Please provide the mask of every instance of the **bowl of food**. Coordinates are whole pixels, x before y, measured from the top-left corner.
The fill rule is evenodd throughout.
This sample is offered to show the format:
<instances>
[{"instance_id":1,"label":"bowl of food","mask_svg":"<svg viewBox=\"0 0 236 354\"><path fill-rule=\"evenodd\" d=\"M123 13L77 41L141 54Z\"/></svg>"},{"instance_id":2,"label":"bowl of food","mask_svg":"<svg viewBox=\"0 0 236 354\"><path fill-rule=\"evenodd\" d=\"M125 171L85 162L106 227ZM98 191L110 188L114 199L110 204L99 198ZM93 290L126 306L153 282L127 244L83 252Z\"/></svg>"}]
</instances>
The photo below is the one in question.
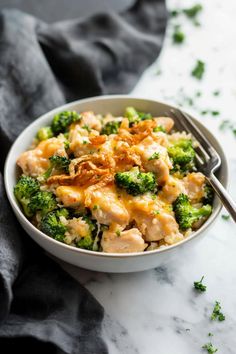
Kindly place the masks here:
<instances>
[{"instance_id":1,"label":"bowl of food","mask_svg":"<svg viewBox=\"0 0 236 354\"><path fill-rule=\"evenodd\" d=\"M111 272L130 272L143 270L158 266L173 257L177 257L181 248L188 247L205 234L221 209L221 202L216 198L204 175L197 168L195 161L195 149L198 144L191 135L177 129L173 119L165 116L165 112L169 111L174 107L157 101L120 95L89 98L70 103L49 112L37 119L23 131L13 144L6 160L4 177L7 195L14 212L21 225L32 238L36 242L49 253L62 260L77 266L96 271ZM227 186L227 163L222 148L208 129L195 119L191 117L221 157L222 163L217 173L222 185Z\"/></svg>"}]
</instances>

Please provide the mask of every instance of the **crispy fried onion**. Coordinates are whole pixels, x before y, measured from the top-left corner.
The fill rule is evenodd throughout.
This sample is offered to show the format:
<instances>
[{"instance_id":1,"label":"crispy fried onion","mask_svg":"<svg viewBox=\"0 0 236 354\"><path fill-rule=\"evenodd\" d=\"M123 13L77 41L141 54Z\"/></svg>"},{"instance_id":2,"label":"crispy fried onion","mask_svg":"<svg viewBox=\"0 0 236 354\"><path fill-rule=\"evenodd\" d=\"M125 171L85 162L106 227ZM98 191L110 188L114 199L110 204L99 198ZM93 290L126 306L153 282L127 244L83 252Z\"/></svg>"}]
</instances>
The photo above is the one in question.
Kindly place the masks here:
<instances>
[{"instance_id":1,"label":"crispy fried onion","mask_svg":"<svg viewBox=\"0 0 236 354\"><path fill-rule=\"evenodd\" d=\"M121 166L119 165L124 165L126 168L127 170L127 166L131 165L131 166L135 165L137 166L141 166L141 160L140 156L136 154L130 149L129 145L124 143L119 146L115 152L114 157L114 159L120 170Z\"/></svg>"},{"instance_id":2,"label":"crispy fried onion","mask_svg":"<svg viewBox=\"0 0 236 354\"><path fill-rule=\"evenodd\" d=\"M69 169L69 175L59 175L51 176L47 181L48 184L57 183L61 185L81 185L79 186L87 185L91 185L97 183L106 176L111 175L114 170L115 166L115 162L113 158L105 153L101 155L97 154L89 155L85 155L79 158L74 159L70 164Z\"/></svg>"}]
</instances>

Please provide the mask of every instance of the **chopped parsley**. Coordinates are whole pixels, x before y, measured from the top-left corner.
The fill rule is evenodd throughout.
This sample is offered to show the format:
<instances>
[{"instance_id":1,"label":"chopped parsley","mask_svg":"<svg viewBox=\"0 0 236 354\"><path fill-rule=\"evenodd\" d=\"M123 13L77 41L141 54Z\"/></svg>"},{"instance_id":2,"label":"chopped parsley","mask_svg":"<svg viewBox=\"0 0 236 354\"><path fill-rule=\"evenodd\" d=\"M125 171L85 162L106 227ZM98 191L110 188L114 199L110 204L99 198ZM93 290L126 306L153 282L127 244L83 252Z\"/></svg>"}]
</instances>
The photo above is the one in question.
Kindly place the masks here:
<instances>
[{"instance_id":1,"label":"chopped parsley","mask_svg":"<svg viewBox=\"0 0 236 354\"><path fill-rule=\"evenodd\" d=\"M213 334L209 332L208 335L209 337L213 337Z\"/></svg>"},{"instance_id":2,"label":"chopped parsley","mask_svg":"<svg viewBox=\"0 0 236 354\"><path fill-rule=\"evenodd\" d=\"M225 320L225 316L224 315L221 311L221 307L220 302L216 301L214 307L211 317L211 320L217 320L218 318L218 321L223 321Z\"/></svg>"},{"instance_id":3,"label":"chopped parsley","mask_svg":"<svg viewBox=\"0 0 236 354\"><path fill-rule=\"evenodd\" d=\"M214 96L219 96L220 95L220 91L219 90L215 90L213 93Z\"/></svg>"},{"instance_id":4,"label":"chopped parsley","mask_svg":"<svg viewBox=\"0 0 236 354\"><path fill-rule=\"evenodd\" d=\"M67 139L65 142L64 140L64 146L65 150L69 149L70 145L70 143Z\"/></svg>"},{"instance_id":5,"label":"chopped parsley","mask_svg":"<svg viewBox=\"0 0 236 354\"><path fill-rule=\"evenodd\" d=\"M92 209L93 210L97 210L99 208L98 205L94 205Z\"/></svg>"},{"instance_id":6,"label":"chopped parsley","mask_svg":"<svg viewBox=\"0 0 236 354\"><path fill-rule=\"evenodd\" d=\"M159 152L156 152L152 154L148 159L148 161L155 160L155 159L159 159L160 155Z\"/></svg>"},{"instance_id":7,"label":"chopped parsley","mask_svg":"<svg viewBox=\"0 0 236 354\"><path fill-rule=\"evenodd\" d=\"M173 43L178 44L183 43L185 39L185 35L181 29L179 25L177 25L176 27L175 25L174 31L172 37Z\"/></svg>"},{"instance_id":8,"label":"chopped parsley","mask_svg":"<svg viewBox=\"0 0 236 354\"><path fill-rule=\"evenodd\" d=\"M218 350L218 349L213 347L212 343L208 343L204 345L203 344L202 349L205 349L208 353L209 354L213 354L217 352Z\"/></svg>"},{"instance_id":9,"label":"chopped parsley","mask_svg":"<svg viewBox=\"0 0 236 354\"><path fill-rule=\"evenodd\" d=\"M88 131L90 134L91 130L91 129L88 125L84 125L83 127L82 125L82 129L84 129Z\"/></svg>"},{"instance_id":10,"label":"chopped parsley","mask_svg":"<svg viewBox=\"0 0 236 354\"><path fill-rule=\"evenodd\" d=\"M87 144L88 142L85 140L83 140L83 144Z\"/></svg>"},{"instance_id":11,"label":"chopped parsley","mask_svg":"<svg viewBox=\"0 0 236 354\"><path fill-rule=\"evenodd\" d=\"M203 61L199 60L197 60L197 61L194 68L193 69L191 73L192 75L193 76L199 80L201 80L205 71L205 63Z\"/></svg>"},{"instance_id":12,"label":"chopped parsley","mask_svg":"<svg viewBox=\"0 0 236 354\"><path fill-rule=\"evenodd\" d=\"M225 130L227 128L231 128L232 126L230 121L228 120L223 120L220 125L220 127L219 125L220 130Z\"/></svg>"},{"instance_id":13,"label":"chopped parsley","mask_svg":"<svg viewBox=\"0 0 236 354\"><path fill-rule=\"evenodd\" d=\"M230 215L223 214L222 216L221 216L223 220L229 220L230 219Z\"/></svg>"},{"instance_id":14,"label":"chopped parsley","mask_svg":"<svg viewBox=\"0 0 236 354\"><path fill-rule=\"evenodd\" d=\"M211 111L212 116L216 116L220 115L220 112L218 111Z\"/></svg>"},{"instance_id":15,"label":"chopped parsley","mask_svg":"<svg viewBox=\"0 0 236 354\"><path fill-rule=\"evenodd\" d=\"M207 286L202 283L202 282L204 278L204 277L203 275L200 281L195 281L194 284L194 288L197 290L202 292L206 291L207 287Z\"/></svg>"},{"instance_id":16,"label":"chopped parsley","mask_svg":"<svg viewBox=\"0 0 236 354\"><path fill-rule=\"evenodd\" d=\"M158 126L157 126L153 128L153 132L162 132L166 133L166 132L165 128L161 125L160 125Z\"/></svg>"},{"instance_id":17,"label":"chopped parsley","mask_svg":"<svg viewBox=\"0 0 236 354\"><path fill-rule=\"evenodd\" d=\"M156 210L154 211L153 212L154 215L159 215L160 213L160 211L158 210Z\"/></svg>"},{"instance_id":18,"label":"chopped parsley","mask_svg":"<svg viewBox=\"0 0 236 354\"><path fill-rule=\"evenodd\" d=\"M203 94L199 91L196 92L196 97L201 97L202 95Z\"/></svg>"},{"instance_id":19,"label":"chopped parsley","mask_svg":"<svg viewBox=\"0 0 236 354\"><path fill-rule=\"evenodd\" d=\"M196 18L196 17L199 13L200 12L201 12L203 8L201 4L195 4L195 5L189 8L184 9L183 12L186 16L192 19Z\"/></svg>"},{"instance_id":20,"label":"chopped parsley","mask_svg":"<svg viewBox=\"0 0 236 354\"><path fill-rule=\"evenodd\" d=\"M204 110L200 113L203 115L204 115L208 114L208 111L206 110Z\"/></svg>"},{"instance_id":21,"label":"chopped parsley","mask_svg":"<svg viewBox=\"0 0 236 354\"><path fill-rule=\"evenodd\" d=\"M119 237L121 235L121 231L120 230L116 230L116 235Z\"/></svg>"}]
</instances>

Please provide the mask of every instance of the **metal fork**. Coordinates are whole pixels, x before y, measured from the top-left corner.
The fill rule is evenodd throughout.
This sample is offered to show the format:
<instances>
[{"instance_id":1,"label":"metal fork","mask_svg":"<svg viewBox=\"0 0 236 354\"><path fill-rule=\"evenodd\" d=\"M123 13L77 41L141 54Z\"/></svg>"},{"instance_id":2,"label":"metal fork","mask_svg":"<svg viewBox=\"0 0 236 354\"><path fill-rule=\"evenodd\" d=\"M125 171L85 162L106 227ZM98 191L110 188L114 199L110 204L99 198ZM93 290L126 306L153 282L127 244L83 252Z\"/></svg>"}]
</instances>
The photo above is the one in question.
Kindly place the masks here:
<instances>
[{"instance_id":1,"label":"metal fork","mask_svg":"<svg viewBox=\"0 0 236 354\"><path fill-rule=\"evenodd\" d=\"M174 119L178 128L182 129L191 134L196 140L200 144L195 148L196 154L196 159L199 170L205 174L207 180L213 188L223 204L230 214L236 223L236 204L214 174L216 170L220 167L221 163L221 159L219 155L216 151L211 145L199 129L193 122L189 116L185 113L179 110L171 109L166 115Z\"/></svg>"}]
</instances>

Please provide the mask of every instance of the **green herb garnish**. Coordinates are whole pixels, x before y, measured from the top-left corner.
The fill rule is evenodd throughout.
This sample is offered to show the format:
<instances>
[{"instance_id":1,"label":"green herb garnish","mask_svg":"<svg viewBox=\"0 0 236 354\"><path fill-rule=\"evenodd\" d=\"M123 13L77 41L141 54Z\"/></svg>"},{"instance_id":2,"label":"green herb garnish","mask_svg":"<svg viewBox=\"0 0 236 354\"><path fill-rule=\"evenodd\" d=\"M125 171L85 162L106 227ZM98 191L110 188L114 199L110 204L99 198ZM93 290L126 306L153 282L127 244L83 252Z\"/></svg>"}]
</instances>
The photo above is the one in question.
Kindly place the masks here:
<instances>
[{"instance_id":1,"label":"green herb garnish","mask_svg":"<svg viewBox=\"0 0 236 354\"><path fill-rule=\"evenodd\" d=\"M178 44L183 43L185 39L185 35L181 29L179 25L177 26L175 26L174 32L172 36L173 43Z\"/></svg>"},{"instance_id":2,"label":"green herb garnish","mask_svg":"<svg viewBox=\"0 0 236 354\"><path fill-rule=\"evenodd\" d=\"M216 116L220 115L220 112L218 111L211 111L212 116Z\"/></svg>"},{"instance_id":3,"label":"green herb garnish","mask_svg":"<svg viewBox=\"0 0 236 354\"><path fill-rule=\"evenodd\" d=\"M160 155L159 152L156 152L152 154L148 159L148 161L155 160L155 159L159 159Z\"/></svg>"},{"instance_id":4,"label":"green herb garnish","mask_svg":"<svg viewBox=\"0 0 236 354\"><path fill-rule=\"evenodd\" d=\"M223 220L229 220L230 219L230 215L223 214L222 216L221 216Z\"/></svg>"},{"instance_id":5,"label":"green herb garnish","mask_svg":"<svg viewBox=\"0 0 236 354\"><path fill-rule=\"evenodd\" d=\"M220 302L216 301L214 307L211 317L211 320L216 320L218 319L220 321L224 321L225 319L225 317L221 311L221 307Z\"/></svg>"},{"instance_id":6,"label":"green herb garnish","mask_svg":"<svg viewBox=\"0 0 236 354\"><path fill-rule=\"evenodd\" d=\"M88 131L90 134L91 130L91 129L88 125L84 125L83 127L82 125L82 129L84 129Z\"/></svg>"},{"instance_id":7,"label":"green herb garnish","mask_svg":"<svg viewBox=\"0 0 236 354\"><path fill-rule=\"evenodd\" d=\"M218 350L218 349L213 347L212 343L208 343L204 345L203 344L202 349L205 349L208 353L209 354L213 354L217 352Z\"/></svg>"},{"instance_id":8,"label":"green herb garnish","mask_svg":"<svg viewBox=\"0 0 236 354\"><path fill-rule=\"evenodd\" d=\"M194 68L191 73L192 75L193 76L199 80L201 80L205 71L205 63L203 61L199 60L197 60L197 63L196 63Z\"/></svg>"},{"instance_id":9,"label":"green herb garnish","mask_svg":"<svg viewBox=\"0 0 236 354\"><path fill-rule=\"evenodd\" d=\"M195 5L189 8L184 9L183 12L186 16L192 19L196 17L199 13L200 12L201 12L203 8L201 4L195 4Z\"/></svg>"},{"instance_id":10,"label":"green herb garnish","mask_svg":"<svg viewBox=\"0 0 236 354\"><path fill-rule=\"evenodd\" d=\"M204 278L204 277L203 275L200 281L198 281L194 282L194 288L199 291L203 292L206 291L207 286L203 284L202 283L202 282Z\"/></svg>"}]
</instances>

